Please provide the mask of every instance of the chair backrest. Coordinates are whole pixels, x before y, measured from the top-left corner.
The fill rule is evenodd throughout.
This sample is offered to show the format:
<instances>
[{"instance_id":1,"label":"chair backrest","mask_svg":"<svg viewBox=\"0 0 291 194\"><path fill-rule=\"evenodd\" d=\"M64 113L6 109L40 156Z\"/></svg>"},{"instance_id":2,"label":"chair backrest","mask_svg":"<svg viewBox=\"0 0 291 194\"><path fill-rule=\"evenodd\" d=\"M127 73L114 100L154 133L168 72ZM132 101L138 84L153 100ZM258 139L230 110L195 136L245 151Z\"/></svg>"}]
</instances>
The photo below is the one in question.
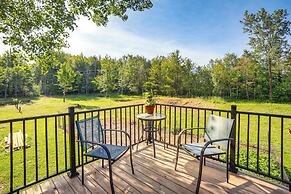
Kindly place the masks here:
<instances>
[{"instance_id":1,"label":"chair backrest","mask_svg":"<svg viewBox=\"0 0 291 194\"><path fill-rule=\"evenodd\" d=\"M97 115L97 116L82 120L78 121L76 121L76 125L79 133L79 140L82 141L89 141L99 143L104 143L103 132L102 126L99 117L99 115ZM89 148L95 146L89 143L82 143L81 145L83 149L83 150L87 150Z\"/></svg>"},{"instance_id":2,"label":"chair backrest","mask_svg":"<svg viewBox=\"0 0 291 194\"><path fill-rule=\"evenodd\" d=\"M207 125L205 129L204 138L206 141L225 138L230 138L231 133L234 120L232 119L222 117L210 114L209 116ZM227 146L227 141L222 141L220 142L213 143L226 148Z\"/></svg>"}]
</instances>

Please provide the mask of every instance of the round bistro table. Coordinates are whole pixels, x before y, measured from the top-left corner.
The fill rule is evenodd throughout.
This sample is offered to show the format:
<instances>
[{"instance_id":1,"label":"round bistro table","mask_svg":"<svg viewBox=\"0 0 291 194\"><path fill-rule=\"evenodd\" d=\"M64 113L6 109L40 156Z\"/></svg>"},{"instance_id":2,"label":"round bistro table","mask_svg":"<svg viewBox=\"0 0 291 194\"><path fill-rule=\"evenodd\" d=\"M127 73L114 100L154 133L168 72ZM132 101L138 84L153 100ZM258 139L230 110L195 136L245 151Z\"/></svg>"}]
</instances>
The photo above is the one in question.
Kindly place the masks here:
<instances>
[{"instance_id":1,"label":"round bistro table","mask_svg":"<svg viewBox=\"0 0 291 194\"><path fill-rule=\"evenodd\" d=\"M162 114L158 113L149 114L145 113L141 113L143 114L138 114L137 117L142 123L142 134L141 138L139 138L137 146L137 150L138 148L138 146L141 140L143 140L144 134L145 133L147 133L147 140L146 138L147 145L150 143L154 144L153 145L154 157L156 157L155 148L155 144L154 133L158 131L161 137L160 130L161 121L166 119L166 116ZM143 124L145 123L146 125ZM157 125L158 124L160 125Z\"/></svg>"}]
</instances>

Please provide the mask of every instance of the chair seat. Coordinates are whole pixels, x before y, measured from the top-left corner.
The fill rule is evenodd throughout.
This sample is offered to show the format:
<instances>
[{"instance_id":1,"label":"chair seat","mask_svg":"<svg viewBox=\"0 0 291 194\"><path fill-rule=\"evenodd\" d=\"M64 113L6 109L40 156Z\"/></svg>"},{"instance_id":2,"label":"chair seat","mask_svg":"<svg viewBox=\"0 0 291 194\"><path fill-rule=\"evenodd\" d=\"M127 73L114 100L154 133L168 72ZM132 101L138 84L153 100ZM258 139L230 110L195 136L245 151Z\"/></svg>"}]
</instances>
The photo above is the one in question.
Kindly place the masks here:
<instances>
[{"instance_id":1,"label":"chair seat","mask_svg":"<svg viewBox=\"0 0 291 194\"><path fill-rule=\"evenodd\" d=\"M201 151L205 143L195 143L193 144L183 144L182 147L183 148L195 156L199 156L201 155ZM203 156L208 156L215 155L226 154L226 152L212 145L209 145L205 150Z\"/></svg>"},{"instance_id":2,"label":"chair seat","mask_svg":"<svg viewBox=\"0 0 291 194\"><path fill-rule=\"evenodd\" d=\"M124 146L115 145L107 144L103 144L109 151L111 155L111 159L114 160L118 159L123 153L127 151L128 147ZM107 159L108 159L108 157L106 152L101 146L97 146L99 147L95 148L89 152L88 152L84 155L96 158Z\"/></svg>"}]
</instances>

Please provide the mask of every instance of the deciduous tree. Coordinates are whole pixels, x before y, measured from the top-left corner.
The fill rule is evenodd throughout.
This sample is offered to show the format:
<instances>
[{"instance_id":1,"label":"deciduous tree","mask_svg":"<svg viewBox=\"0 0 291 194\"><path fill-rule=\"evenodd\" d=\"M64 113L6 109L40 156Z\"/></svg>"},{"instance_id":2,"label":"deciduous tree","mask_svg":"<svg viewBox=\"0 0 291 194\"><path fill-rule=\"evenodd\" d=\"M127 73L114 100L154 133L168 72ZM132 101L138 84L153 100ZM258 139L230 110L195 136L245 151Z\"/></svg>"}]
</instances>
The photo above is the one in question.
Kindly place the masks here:
<instances>
[{"instance_id":1,"label":"deciduous tree","mask_svg":"<svg viewBox=\"0 0 291 194\"><path fill-rule=\"evenodd\" d=\"M269 99L272 100L273 92L273 76L274 67L280 63L290 51L290 46L286 37L286 36L291 35L290 30L291 21L287 17L288 15L287 10L282 9L276 10L273 13L269 13L263 8L256 13L249 13L247 10L244 14L244 19L240 22L244 25L242 30L249 35L249 43L253 50L255 54L259 57L260 61L259 62L265 65L268 70L269 94Z\"/></svg>"},{"instance_id":2,"label":"deciduous tree","mask_svg":"<svg viewBox=\"0 0 291 194\"><path fill-rule=\"evenodd\" d=\"M152 7L152 4L150 0L83 0L79 1L73 0L0 0L0 32L3 36L1 41L5 44L17 50L21 50L28 55L34 57L46 56L67 45L66 39L68 38L70 32L74 30L77 27L76 22L80 17L84 17L93 21L97 26L104 25L108 22L108 18L112 15L120 17L122 20L126 20L128 17L126 13L127 10L140 11Z\"/></svg>"},{"instance_id":3,"label":"deciduous tree","mask_svg":"<svg viewBox=\"0 0 291 194\"><path fill-rule=\"evenodd\" d=\"M59 71L58 70L57 74L59 85L62 88L63 92L63 102L65 102L65 98L66 94L68 91L73 89L74 87L74 85L76 74L71 64L69 63L63 63L65 64L61 64Z\"/></svg>"}]
</instances>

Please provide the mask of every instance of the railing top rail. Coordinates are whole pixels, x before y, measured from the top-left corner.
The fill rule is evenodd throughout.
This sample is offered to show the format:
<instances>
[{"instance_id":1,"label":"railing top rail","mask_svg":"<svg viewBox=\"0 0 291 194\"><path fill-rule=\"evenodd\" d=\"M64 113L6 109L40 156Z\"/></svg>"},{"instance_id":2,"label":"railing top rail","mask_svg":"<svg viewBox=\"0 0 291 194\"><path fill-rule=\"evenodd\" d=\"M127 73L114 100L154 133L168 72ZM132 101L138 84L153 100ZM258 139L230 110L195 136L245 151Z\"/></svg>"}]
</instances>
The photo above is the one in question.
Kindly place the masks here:
<instances>
[{"instance_id":1,"label":"railing top rail","mask_svg":"<svg viewBox=\"0 0 291 194\"><path fill-rule=\"evenodd\" d=\"M256 115L265 116L278 117L283 118L281 117L286 118L291 118L291 115L276 114L268 113L251 112L247 111L237 111L238 114L245 114Z\"/></svg>"},{"instance_id":2,"label":"railing top rail","mask_svg":"<svg viewBox=\"0 0 291 194\"><path fill-rule=\"evenodd\" d=\"M215 111L228 112L229 112L230 114L231 110L218 109L214 108L207 108L191 106L179 105L168 104L162 103L157 103L157 105L167 106L178 107L187 108L191 108L203 110ZM257 112L243 111L236 111L237 113L244 114L258 115L263 116L281 117L287 118L291 118L291 115L276 114L268 113Z\"/></svg>"},{"instance_id":3,"label":"railing top rail","mask_svg":"<svg viewBox=\"0 0 291 194\"><path fill-rule=\"evenodd\" d=\"M85 113L89 113L99 111L103 111L116 109L125 108L131 107L144 105L144 103L138 103L140 104L136 104L128 105L120 106L105 108L99 108L90 110L80 111L79 111L74 112L78 114Z\"/></svg>"},{"instance_id":4,"label":"railing top rail","mask_svg":"<svg viewBox=\"0 0 291 194\"><path fill-rule=\"evenodd\" d=\"M157 105L167 106L186 108L192 109L190 108L195 109L206 110L213 111L228 112L229 112L230 114L231 110L218 109L214 108L209 108L197 107L193 106L177 105L169 104L161 103L157 103Z\"/></svg>"},{"instance_id":5,"label":"railing top rail","mask_svg":"<svg viewBox=\"0 0 291 194\"><path fill-rule=\"evenodd\" d=\"M53 114L43 115L27 117L17 118L10 119L0 120L0 124L12 122L17 122L25 120L31 120L44 118L60 116L66 116L70 114L68 113L56 113L58 114ZM142 103L138 103L140 104L127 105L114 107L108 108L100 108L89 110L81 111L77 111L75 112L76 114L87 113L99 111L102 111L116 109L125 108L129 107L145 105Z\"/></svg>"},{"instance_id":6,"label":"railing top rail","mask_svg":"<svg viewBox=\"0 0 291 194\"><path fill-rule=\"evenodd\" d=\"M60 116L65 116L70 114L68 113L59 113L57 114L52 114L44 115L36 116L28 117L18 118L10 119L0 120L0 124L5 123L13 122L17 122L27 120L31 120L45 118Z\"/></svg>"},{"instance_id":7,"label":"railing top rail","mask_svg":"<svg viewBox=\"0 0 291 194\"><path fill-rule=\"evenodd\" d=\"M70 113L59 113L57 114L52 114L36 116L19 118L10 119L0 120L0 124L4 123L13 122L17 122L25 120L31 120L44 118L60 116L65 116L69 114ZM180 105L176 105L163 103L157 103L157 105L167 106L183 108L195 109L213 111L228 112L228 113L232 112L229 110L220 109L212 108L207 108L191 106ZM88 113L99 111L103 111L117 109L144 105L144 103L138 103L140 104L135 104L129 105L119 106L107 108L99 108L91 110L79 111L74 112L77 114ZM291 115L272 114L270 113L251 112L247 111L237 111L237 113L242 114L258 115L263 116L268 116L284 118L291 118Z\"/></svg>"}]
</instances>

